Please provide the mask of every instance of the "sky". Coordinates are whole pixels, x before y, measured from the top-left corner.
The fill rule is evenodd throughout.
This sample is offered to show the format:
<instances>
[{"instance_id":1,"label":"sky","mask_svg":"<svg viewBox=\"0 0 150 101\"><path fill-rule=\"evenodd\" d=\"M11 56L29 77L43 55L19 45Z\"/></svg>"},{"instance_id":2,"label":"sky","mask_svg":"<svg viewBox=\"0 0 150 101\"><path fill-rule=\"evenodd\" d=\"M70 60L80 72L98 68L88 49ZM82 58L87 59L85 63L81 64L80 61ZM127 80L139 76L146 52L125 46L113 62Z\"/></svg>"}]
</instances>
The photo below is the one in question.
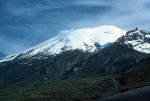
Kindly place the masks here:
<instances>
[{"instance_id":1,"label":"sky","mask_svg":"<svg viewBox=\"0 0 150 101\"><path fill-rule=\"evenodd\" d=\"M94 27L102 25L114 25L123 29L128 30L135 28L133 27L138 27L142 29L150 31L150 0L0 0L0 57L2 57L20 52L40 43L58 34L62 30L71 29L75 29L89 27Z\"/></svg>"}]
</instances>

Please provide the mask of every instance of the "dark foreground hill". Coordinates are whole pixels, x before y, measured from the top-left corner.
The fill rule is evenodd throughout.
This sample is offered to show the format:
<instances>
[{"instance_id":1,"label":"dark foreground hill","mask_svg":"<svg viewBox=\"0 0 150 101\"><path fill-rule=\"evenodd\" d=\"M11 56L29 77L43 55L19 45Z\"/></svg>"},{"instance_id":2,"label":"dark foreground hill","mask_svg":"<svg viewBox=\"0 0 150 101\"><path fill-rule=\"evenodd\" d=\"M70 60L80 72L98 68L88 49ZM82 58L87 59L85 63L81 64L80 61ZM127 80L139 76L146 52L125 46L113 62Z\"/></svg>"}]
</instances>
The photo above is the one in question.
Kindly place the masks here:
<instances>
[{"instance_id":1,"label":"dark foreground hill","mask_svg":"<svg viewBox=\"0 0 150 101\"><path fill-rule=\"evenodd\" d=\"M119 94L115 96L108 98L105 100L102 101L149 101L150 97L150 86L145 86L147 87L138 88L134 90L129 91L122 94ZM100 99L99 101L101 101Z\"/></svg>"},{"instance_id":2,"label":"dark foreground hill","mask_svg":"<svg viewBox=\"0 0 150 101\"><path fill-rule=\"evenodd\" d=\"M72 79L52 81L46 80L48 81L36 82L35 81L28 83L26 83L26 81L19 82L15 82L8 85L1 85L0 88L0 99L3 101L104 101L148 101L147 98L149 98L150 94L150 86L149 88L150 82L149 76L150 77L149 71L150 73L150 68L149 63L150 65L150 58L142 60L133 66L128 71L117 74L111 76L99 77L90 78L82 79ZM139 68L137 69L132 69L136 67L135 66Z\"/></svg>"}]
</instances>

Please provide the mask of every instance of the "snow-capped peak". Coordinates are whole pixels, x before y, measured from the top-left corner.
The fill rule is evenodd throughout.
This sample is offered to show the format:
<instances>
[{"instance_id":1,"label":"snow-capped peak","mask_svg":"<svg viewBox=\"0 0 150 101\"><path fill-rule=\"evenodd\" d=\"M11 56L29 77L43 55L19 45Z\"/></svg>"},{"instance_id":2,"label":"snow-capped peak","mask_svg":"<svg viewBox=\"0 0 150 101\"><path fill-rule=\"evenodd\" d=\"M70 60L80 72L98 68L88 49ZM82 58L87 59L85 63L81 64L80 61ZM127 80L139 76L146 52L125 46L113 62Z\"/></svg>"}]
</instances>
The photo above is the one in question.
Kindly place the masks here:
<instances>
[{"instance_id":1,"label":"snow-capped peak","mask_svg":"<svg viewBox=\"0 0 150 101\"><path fill-rule=\"evenodd\" d=\"M114 26L106 25L108 26L101 26L93 28L86 28L74 30L65 30L60 32L57 36L46 41L40 44L33 48L33 50L30 54L34 55L39 53L43 53L43 52L47 54L58 54L65 50L69 50L80 49L80 50L92 52L96 50L97 46L96 48L95 43L97 43L101 46L102 46L108 43L116 41L120 36L125 35L126 31L125 31Z\"/></svg>"},{"instance_id":2,"label":"snow-capped peak","mask_svg":"<svg viewBox=\"0 0 150 101\"><path fill-rule=\"evenodd\" d=\"M131 47L135 50L139 51L140 52L149 54L150 52L150 33L142 30L139 30L136 28L132 30L127 32L125 36L123 36L116 41L121 42L125 44L130 46Z\"/></svg>"},{"instance_id":3,"label":"snow-capped peak","mask_svg":"<svg viewBox=\"0 0 150 101\"><path fill-rule=\"evenodd\" d=\"M121 36L126 34L126 30L125 32L124 30L111 25L104 25L106 26L101 26L93 28L85 28L74 30L75 29L70 30L66 30L62 31L56 36L54 38L50 38L50 39L36 46L31 48L21 54L24 54L23 57L31 57L37 54L51 55L58 54L64 51L71 50L79 49L80 50L85 51L92 52L96 51L97 47L96 43L97 44L102 47L108 43L110 43L115 41ZM0 60L0 62L3 61L5 60ZM14 58L17 56L16 54ZM8 61L8 56L7 59Z\"/></svg>"}]
</instances>

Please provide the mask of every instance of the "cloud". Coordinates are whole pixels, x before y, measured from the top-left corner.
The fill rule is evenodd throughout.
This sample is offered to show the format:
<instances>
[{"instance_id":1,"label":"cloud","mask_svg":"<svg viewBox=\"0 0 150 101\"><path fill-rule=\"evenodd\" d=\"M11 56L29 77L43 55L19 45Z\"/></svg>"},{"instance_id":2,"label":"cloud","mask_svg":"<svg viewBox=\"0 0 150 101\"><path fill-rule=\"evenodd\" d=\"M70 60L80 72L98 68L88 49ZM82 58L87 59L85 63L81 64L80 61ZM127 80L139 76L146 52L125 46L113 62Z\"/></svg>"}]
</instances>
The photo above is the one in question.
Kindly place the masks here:
<instances>
[{"instance_id":1,"label":"cloud","mask_svg":"<svg viewBox=\"0 0 150 101\"><path fill-rule=\"evenodd\" d=\"M88 6L96 6L109 5L109 6L112 5L117 1L119 0L77 0L73 1L74 6L75 5Z\"/></svg>"}]
</instances>

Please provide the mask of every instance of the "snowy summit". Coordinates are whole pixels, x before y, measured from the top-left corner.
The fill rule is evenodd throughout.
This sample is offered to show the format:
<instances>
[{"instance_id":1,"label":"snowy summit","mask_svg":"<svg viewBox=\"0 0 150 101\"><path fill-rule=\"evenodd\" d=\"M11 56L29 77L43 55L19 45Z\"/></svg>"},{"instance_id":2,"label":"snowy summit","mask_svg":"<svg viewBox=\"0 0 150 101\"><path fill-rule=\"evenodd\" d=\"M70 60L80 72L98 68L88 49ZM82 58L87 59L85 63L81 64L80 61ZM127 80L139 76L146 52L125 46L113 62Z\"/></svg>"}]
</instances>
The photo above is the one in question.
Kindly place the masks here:
<instances>
[{"instance_id":1,"label":"snowy summit","mask_svg":"<svg viewBox=\"0 0 150 101\"><path fill-rule=\"evenodd\" d=\"M101 26L93 28L86 28L74 30L69 30L61 31L57 36L46 41L40 44L35 47L32 48L33 50L30 54L34 55L39 53L43 53L43 52L47 54L58 54L64 51L65 50L71 50L80 49L80 50L92 52L96 50L96 48L95 44L97 43L101 46L106 45L104 44L110 43L115 41L120 37L123 35L127 34L125 33L127 32L122 29L118 28L114 26L109 25L107 26Z\"/></svg>"},{"instance_id":2,"label":"snowy summit","mask_svg":"<svg viewBox=\"0 0 150 101\"><path fill-rule=\"evenodd\" d=\"M33 47L22 53L20 54L24 54L21 56L25 58L31 57L38 54L51 55L59 54L63 52L64 51L73 50L78 49L84 51L93 52L97 50L97 45L101 46L101 48L105 45L109 43L114 42L120 37L126 34L126 31L117 27L110 25L104 25L106 26L101 26L93 28L85 28L74 30L66 30L62 31L56 36L34 47ZM1 60L0 61L0 62L5 61L11 60L18 56L19 54L13 56L9 56Z\"/></svg>"}]
</instances>

